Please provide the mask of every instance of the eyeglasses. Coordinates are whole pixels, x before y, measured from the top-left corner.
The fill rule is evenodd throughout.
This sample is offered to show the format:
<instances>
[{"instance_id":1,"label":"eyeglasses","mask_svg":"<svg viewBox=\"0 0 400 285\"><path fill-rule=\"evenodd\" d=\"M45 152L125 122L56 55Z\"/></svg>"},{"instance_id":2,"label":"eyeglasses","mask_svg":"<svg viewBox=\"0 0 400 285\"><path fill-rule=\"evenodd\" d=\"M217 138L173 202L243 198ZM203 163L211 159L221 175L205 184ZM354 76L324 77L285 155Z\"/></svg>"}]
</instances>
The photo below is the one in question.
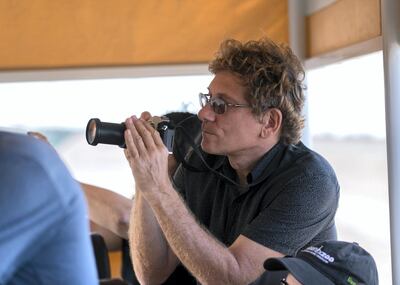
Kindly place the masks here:
<instances>
[{"instance_id":1,"label":"eyeglasses","mask_svg":"<svg viewBox=\"0 0 400 285\"><path fill-rule=\"evenodd\" d=\"M202 108L209 104L214 112L217 114L224 114L227 110L228 107L245 107L249 109L250 105L244 104L234 104L225 102L224 100L218 97L213 97L212 98L210 94L207 94L199 93L199 96L200 104Z\"/></svg>"}]
</instances>

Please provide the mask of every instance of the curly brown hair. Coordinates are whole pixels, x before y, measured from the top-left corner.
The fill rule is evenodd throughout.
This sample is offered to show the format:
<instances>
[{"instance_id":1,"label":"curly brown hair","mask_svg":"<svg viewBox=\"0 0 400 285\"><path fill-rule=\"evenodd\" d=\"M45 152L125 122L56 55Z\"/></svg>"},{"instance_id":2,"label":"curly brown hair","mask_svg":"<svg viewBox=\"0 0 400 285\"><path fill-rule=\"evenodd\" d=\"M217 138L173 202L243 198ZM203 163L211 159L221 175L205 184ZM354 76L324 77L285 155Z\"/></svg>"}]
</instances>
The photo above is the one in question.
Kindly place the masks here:
<instances>
[{"instance_id":1,"label":"curly brown hair","mask_svg":"<svg viewBox=\"0 0 400 285\"><path fill-rule=\"evenodd\" d=\"M266 37L257 41L249 41L244 43L231 39L225 40L221 45L214 60L209 65L209 70L214 74L223 71L231 72L238 77L248 90L246 98L252 109L253 114L259 118L270 108L276 108L280 110L283 116L281 134L281 142L288 144L296 144L300 139L302 130L304 126L304 118L302 114L302 110L305 98L303 91L304 87L303 82L305 73L299 60L293 53L289 47L277 44Z\"/></svg>"}]
</instances>

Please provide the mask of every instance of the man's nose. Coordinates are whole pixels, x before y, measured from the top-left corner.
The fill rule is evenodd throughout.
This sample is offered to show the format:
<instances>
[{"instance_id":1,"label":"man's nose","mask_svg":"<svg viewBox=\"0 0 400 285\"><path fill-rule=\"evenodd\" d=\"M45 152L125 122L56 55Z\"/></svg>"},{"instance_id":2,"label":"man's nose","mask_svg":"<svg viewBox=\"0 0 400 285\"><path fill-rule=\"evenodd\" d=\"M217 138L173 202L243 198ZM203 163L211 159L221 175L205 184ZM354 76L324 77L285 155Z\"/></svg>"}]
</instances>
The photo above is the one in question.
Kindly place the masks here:
<instances>
[{"instance_id":1,"label":"man's nose","mask_svg":"<svg viewBox=\"0 0 400 285\"><path fill-rule=\"evenodd\" d=\"M198 116L201 121L206 121L204 120L210 121L214 121L215 119L215 114L212 109L210 104L207 104L199 110L198 115Z\"/></svg>"}]
</instances>

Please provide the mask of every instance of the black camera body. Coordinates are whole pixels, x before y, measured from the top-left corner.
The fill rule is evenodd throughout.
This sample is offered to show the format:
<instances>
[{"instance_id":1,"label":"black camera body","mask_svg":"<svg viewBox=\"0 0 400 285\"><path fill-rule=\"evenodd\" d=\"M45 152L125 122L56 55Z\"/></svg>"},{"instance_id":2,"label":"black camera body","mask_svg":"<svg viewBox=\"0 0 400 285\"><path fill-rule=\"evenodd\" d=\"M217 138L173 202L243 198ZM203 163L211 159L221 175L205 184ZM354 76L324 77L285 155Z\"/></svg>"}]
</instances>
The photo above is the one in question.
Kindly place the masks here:
<instances>
[{"instance_id":1,"label":"black camera body","mask_svg":"<svg viewBox=\"0 0 400 285\"><path fill-rule=\"evenodd\" d=\"M95 146L99 143L104 144L117 145L122 148L126 148L124 136L124 132L126 129L125 123L119 123L121 124L114 123L102 122L97 118L93 118L88 121L86 129L86 139L89 144ZM159 132L162 140L164 144L167 148L169 152L172 152L173 148L174 137L175 131L167 117L152 117L149 121L153 127L155 129Z\"/></svg>"}]
</instances>

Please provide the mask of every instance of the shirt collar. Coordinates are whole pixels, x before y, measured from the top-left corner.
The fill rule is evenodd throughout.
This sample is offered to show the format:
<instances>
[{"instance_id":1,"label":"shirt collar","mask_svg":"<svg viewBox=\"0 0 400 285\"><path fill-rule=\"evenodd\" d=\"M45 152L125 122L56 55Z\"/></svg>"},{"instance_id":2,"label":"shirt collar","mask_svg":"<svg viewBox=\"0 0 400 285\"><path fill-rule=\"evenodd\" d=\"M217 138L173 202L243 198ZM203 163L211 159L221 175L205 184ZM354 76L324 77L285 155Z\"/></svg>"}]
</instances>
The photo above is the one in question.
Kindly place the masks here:
<instances>
[{"instance_id":1,"label":"shirt collar","mask_svg":"<svg viewBox=\"0 0 400 285\"><path fill-rule=\"evenodd\" d=\"M273 159L280 150L284 147L283 143L279 142L276 144L268 151L263 155L252 170L248 175L247 178L247 182L250 184L254 182L265 173L267 168L269 168L269 172L273 170L268 167L270 165Z\"/></svg>"},{"instance_id":2,"label":"shirt collar","mask_svg":"<svg viewBox=\"0 0 400 285\"><path fill-rule=\"evenodd\" d=\"M269 166L278 152L284 147L283 143L279 142L276 144L261 157L247 177L248 185L254 182L260 178L265 173L267 168L269 169L267 173L269 173L271 168L267 166ZM222 170L224 174L238 182L236 171L233 169L229 163L229 160L226 156L225 159L220 162L224 162L222 166Z\"/></svg>"}]
</instances>

